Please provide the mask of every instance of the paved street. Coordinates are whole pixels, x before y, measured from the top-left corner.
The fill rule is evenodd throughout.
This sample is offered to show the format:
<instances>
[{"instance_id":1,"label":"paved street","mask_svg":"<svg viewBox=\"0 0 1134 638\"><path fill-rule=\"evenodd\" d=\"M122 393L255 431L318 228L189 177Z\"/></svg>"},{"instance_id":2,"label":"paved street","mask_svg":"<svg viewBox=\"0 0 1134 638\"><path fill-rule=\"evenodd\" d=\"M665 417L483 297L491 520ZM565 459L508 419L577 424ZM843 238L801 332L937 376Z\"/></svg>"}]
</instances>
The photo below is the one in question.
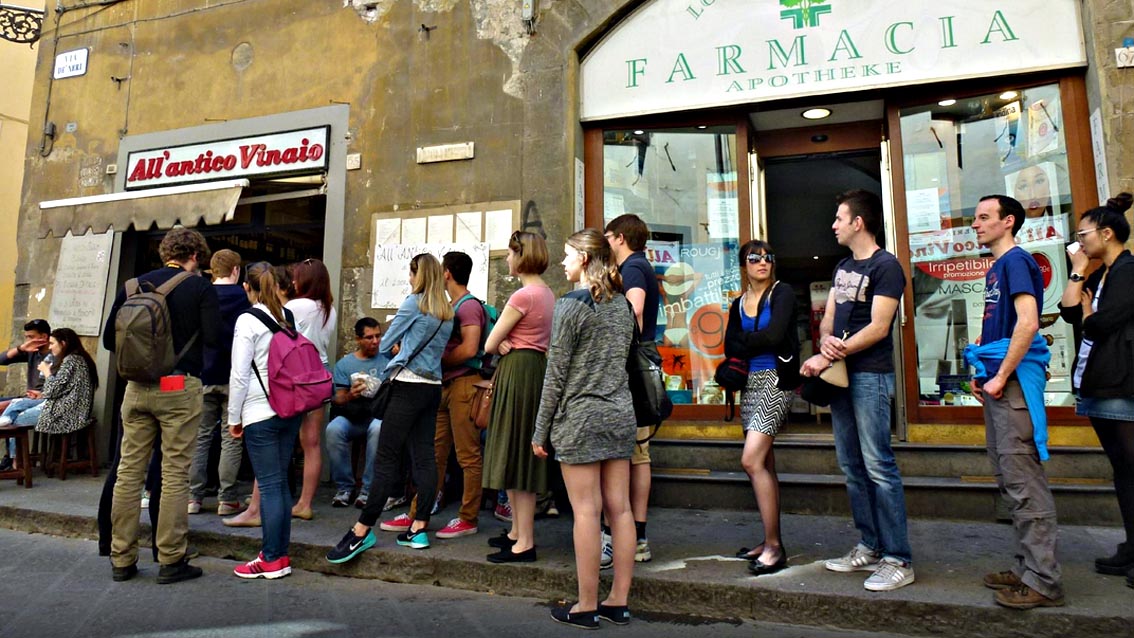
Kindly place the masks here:
<instances>
[{"instance_id":1,"label":"paved street","mask_svg":"<svg viewBox=\"0 0 1134 638\"><path fill-rule=\"evenodd\" d=\"M140 576L127 583L112 583L108 559L98 556L95 542L0 530L0 636L7 638L42 637L107 637L194 638L198 636L236 638L269 637L452 636L540 636L544 638L581 635L573 628L556 625L548 617L549 601L526 598L504 597L441 588L391 584L379 581L328 576L300 571L280 581L243 581L231 575L232 562L204 557L195 562L206 570L203 579L169 586L155 585L157 566L143 560ZM707 623L696 619L653 617L635 619L627 628L604 624L601 630L622 636L683 637L702 635L717 638L783 637L858 638L869 634L751 623Z\"/></svg>"}]
</instances>

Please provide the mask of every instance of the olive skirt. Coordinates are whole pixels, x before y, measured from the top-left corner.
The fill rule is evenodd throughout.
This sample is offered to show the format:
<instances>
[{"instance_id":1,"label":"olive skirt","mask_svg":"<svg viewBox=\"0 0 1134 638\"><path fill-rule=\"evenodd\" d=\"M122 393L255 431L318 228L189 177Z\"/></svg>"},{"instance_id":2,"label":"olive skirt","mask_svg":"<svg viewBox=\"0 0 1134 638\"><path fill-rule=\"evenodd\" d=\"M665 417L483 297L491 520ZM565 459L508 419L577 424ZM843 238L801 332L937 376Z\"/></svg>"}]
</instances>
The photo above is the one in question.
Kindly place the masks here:
<instances>
[{"instance_id":1,"label":"olive skirt","mask_svg":"<svg viewBox=\"0 0 1134 638\"><path fill-rule=\"evenodd\" d=\"M544 381L546 366L546 353L534 350L522 349L511 351L500 360L495 374L493 396L484 454L483 475L483 488L496 490L503 489L541 493L547 490L547 462L533 455L531 444Z\"/></svg>"}]
</instances>

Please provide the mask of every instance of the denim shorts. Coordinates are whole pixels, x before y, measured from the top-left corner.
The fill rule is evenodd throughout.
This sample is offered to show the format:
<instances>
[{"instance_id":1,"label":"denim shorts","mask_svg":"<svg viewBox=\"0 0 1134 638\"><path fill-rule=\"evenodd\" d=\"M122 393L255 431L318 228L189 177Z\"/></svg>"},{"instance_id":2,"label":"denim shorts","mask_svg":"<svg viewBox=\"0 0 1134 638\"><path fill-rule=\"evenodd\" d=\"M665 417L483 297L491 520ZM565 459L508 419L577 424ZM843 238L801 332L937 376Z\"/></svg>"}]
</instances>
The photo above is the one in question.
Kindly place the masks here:
<instances>
[{"instance_id":1,"label":"denim shorts","mask_svg":"<svg viewBox=\"0 0 1134 638\"><path fill-rule=\"evenodd\" d=\"M1128 422L1134 421L1134 397L1102 398L1083 397L1079 396L1076 403L1076 415Z\"/></svg>"}]
</instances>

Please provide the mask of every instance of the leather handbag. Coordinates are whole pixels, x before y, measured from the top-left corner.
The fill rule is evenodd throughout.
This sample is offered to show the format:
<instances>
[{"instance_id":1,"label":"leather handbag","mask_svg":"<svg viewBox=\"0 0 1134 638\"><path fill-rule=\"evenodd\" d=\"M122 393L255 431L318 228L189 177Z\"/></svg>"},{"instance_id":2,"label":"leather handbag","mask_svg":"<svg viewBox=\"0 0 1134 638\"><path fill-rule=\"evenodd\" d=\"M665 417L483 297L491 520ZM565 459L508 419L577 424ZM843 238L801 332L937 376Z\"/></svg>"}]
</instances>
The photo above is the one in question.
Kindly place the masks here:
<instances>
[{"instance_id":1,"label":"leather handbag","mask_svg":"<svg viewBox=\"0 0 1134 638\"><path fill-rule=\"evenodd\" d=\"M735 357L726 357L717 367L714 374L714 379L719 386L730 393L744 390L746 386L748 377L748 364L745 360Z\"/></svg>"},{"instance_id":2,"label":"leather handbag","mask_svg":"<svg viewBox=\"0 0 1134 638\"><path fill-rule=\"evenodd\" d=\"M473 384L476 389L472 402L470 412L470 418L473 422L476 428L482 430L488 427L490 420L494 386L494 375L492 379L484 380L478 380Z\"/></svg>"},{"instance_id":3,"label":"leather handbag","mask_svg":"<svg viewBox=\"0 0 1134 638\"><path fill-rule=\"evenodd\" d=\"M845 360L836 360L819 374L820 379L834 386L841 388L845 388L849 386L849 378Z\"/></svg>"}]
</instances>

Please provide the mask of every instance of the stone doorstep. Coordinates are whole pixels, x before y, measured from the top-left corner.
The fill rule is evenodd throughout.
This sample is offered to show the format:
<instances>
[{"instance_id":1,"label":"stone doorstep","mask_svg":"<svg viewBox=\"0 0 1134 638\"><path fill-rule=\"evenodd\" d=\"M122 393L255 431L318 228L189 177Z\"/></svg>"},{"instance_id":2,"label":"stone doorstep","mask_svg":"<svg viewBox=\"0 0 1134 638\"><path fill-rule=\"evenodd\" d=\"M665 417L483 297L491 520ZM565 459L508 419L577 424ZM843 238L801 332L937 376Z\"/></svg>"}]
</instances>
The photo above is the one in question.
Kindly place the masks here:
<instances>
[{"instance_id":1,"label":"stone doorstep","mask_svg":"<svg viewBox=\"0 0 1134 638\"><path fill-rule=\"evenodd\" d=\"M978 635L1027 637L1069 635L1079 638L1126 636L1134 633L1134 617L1104 616L1071 602L1069 607L1022 612L1002 609L989 602L981 605L920 601L902 597L902 593L857 595L791 591L763 586L751 579L740 584L714 583L648 574L635 576L632 591L633 611L644 617L697 616L727 621L746 620L926 635ZM575 566L553 558L533 564L493 565L481 559L452 558L425 551L407 551L386 542L347 565L335 566L323 559L330 546L292 541L290 555L294 567L323 574L470 590L505 595L571 600L576 596ZM0 527L21 531L92 539L97 537L97 522L93 517L0 506ZM192 530L191 539L203 555L232 560L248 560L260 550L259 538L238 533ZM145 544L149 538L149 525L142 523L138 533ZM610 575L604 572L601 587L609 587Z\"/></svg>"}]
</instances>

